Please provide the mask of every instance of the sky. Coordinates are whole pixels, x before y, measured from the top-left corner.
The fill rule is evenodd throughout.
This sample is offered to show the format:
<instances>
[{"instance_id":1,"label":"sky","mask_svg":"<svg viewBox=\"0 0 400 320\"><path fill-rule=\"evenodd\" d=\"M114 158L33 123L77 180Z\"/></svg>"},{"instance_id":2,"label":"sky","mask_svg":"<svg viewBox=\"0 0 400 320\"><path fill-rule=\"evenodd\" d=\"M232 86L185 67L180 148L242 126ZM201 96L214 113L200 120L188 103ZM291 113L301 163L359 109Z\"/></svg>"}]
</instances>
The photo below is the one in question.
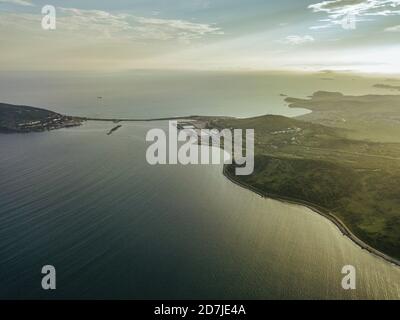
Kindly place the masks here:
<instances>
[{"instance_id":1,"label":"sky","mask_svg":"<svg viewBox=\"0 0 400 320\"><path fill-rule=\"evenodd\" d=\"M87 71L119 71L137 69L238 70L300 70L304 71L327 70L348 70L372 73L400 73L400 0L249 0L115 0L111 1L77 0L62 1L56 0L0 0L0 70L15 71ZM42 28L42 7L50 4L56 8L56 30L46 30Z\"/></svg>"}]
</instances>

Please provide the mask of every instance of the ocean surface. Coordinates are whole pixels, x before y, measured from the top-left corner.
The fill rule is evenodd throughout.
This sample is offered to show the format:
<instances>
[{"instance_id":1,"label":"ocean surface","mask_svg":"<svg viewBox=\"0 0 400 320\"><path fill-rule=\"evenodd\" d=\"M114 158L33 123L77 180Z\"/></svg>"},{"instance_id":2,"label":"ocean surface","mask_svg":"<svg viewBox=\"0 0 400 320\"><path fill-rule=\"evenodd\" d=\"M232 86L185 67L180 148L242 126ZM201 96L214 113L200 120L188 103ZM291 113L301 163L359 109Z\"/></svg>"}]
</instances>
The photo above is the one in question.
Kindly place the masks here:
<instances>
[{"instance_id":1,"label":"ocean surface","mask_svg":"<svg viewBox=\"0 0 400 320\"><path fill-rule=\"evenodd\" d=\"M122 128L107 137L113 123L89 122L80 127L32 134L0 135L0 298L155 299L400 299L400 269L360 248L342 234L334 224L307 208L263 198L230 182L222 174L222 165L184 166L180 165L150 166L145 160L147 131L152 128L167 128L168 122L122 123ZM144 83L134 76L137 86L119 91L114 91L110 80L90 78L99 86L82 87L82 83L66 80L64 90L58 84L34 81L15 77L7 81L0 76L2 101L46 107L70 114L96 116L146 117L195 114L221 114L237 116L248 116L266 113L293 115L302 111L287 109L279 93L306 96L319 89L327 90L336 81L308 78L320 84L286 78L287 87L282 86L284 80L271 75L258 80L277 86L274 90L265 88L249 75L245 75L243 87L224 74L214 74L209 81L196 77L189 82L187 74L180 73L168 79L162 74ZM41 267L54 264L57 272L57 289L52 291L41 290ZM348 291L341 288L342 268L352 264L357 270L357 289ZM362 79L352 85L354 94L369 92L376 79ZM351 78L346 87L335 89L349 94ZM142 91L152 84L156 87L153 93ZM106 93L107 80L111 85ZM239 106L247 101L246 108Z\"/></svg>"}]
</instances>

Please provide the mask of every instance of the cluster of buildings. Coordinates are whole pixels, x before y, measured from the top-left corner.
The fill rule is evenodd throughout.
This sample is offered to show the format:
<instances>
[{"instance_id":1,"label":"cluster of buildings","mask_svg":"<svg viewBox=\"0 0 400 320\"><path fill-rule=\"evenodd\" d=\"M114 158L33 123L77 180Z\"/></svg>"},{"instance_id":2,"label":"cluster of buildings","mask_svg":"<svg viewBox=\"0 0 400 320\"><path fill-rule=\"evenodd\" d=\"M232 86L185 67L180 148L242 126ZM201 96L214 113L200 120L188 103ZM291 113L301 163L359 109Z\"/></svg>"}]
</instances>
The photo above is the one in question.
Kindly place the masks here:
<instances>
[{"instance_id":1,"label":"cluster of buildings","mask_svg":"<svg viewBox=\"0 0 400 320\"><path fill-rule=\"evenodd\" d=\"M77 119L57 114L53 115L50 115L45 118L38 120L29 120L21 122L16 123L16 130L22 132L43 131L48 130L52 130L61 128L77 126L82 123Z\"/></svg>"}]
</instances>

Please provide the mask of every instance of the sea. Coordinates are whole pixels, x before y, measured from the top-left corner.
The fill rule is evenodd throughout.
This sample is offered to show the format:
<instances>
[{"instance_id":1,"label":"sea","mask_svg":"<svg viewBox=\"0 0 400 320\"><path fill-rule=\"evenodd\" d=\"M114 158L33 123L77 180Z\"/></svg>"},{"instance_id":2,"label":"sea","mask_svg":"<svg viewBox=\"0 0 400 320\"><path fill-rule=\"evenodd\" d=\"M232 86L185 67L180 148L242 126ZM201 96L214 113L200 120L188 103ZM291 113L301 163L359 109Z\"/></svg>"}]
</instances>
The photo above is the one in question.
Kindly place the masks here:
<instances>
[{"instance_id":1,"label":"sea","mask_svg":"<svg viewBox=\"0 0 400 320\"><path fill-rule=\"evenodd\" d=\"M153 128L168 129L167 121L118 123L123 126L111 135L107 135L115 123L90 121L79 127L40 133L0 135L0 299L400 299L400 268L362 249L341 233L333 223L308 208L264 198L229 181L222 175L222 165L149 165L146 160L146 133ZM152 71L134 70L121 73L0 73L0 101L46 108L69 115L111 118L153 118L195 115L219 115L241 117L276 114L292 117L310 112L303 109L290 109L284 101L285 96L306 97L319 90L334 91L350 94L382 93L372 85L386 79L352 74L259 72ZM56 290L42 290L42 268L46 265L54 266L56 273ZM346 291L342 286L344 266L354 266L356 273L356 289Z\"/></svg>"}]
</instances>

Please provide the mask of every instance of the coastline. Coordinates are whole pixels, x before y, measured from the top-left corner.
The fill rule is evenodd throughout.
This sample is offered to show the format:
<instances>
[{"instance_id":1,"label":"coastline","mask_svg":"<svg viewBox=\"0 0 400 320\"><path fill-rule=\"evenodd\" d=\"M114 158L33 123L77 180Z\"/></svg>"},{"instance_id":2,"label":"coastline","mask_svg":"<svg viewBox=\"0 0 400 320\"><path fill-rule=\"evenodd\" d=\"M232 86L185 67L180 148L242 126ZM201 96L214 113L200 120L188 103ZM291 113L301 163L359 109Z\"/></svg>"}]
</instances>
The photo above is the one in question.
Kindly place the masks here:
<instances>
[{"instance_id":1,"label":"coastline","mask_svg":"<svg viewBox=\"0 0 400 320\"><path fill-rule=\"evenodd\" d=\"M400 266L400 261L374 248L366 243L354 234L346 224L328 210L315 204L303 200L267 193L255 187L239 181L226 170L228 166L224 165L223 168L223 175L233 183L241 187L249 190L263 197L272 199L291 204L299 205L305 207L326 218L336 225L343 235L347 236L352 241L362 249L366 250L376 256L385 260L393 265ZM194 115L190 116L184 116L161 118L135 119L100 118L82 117L71 117L55 114L67 120L74 120L78 122L71 126L70 123L61 123L52 130L61 128L82 125L83 122L90 121L99 121L119 123L122 122L143 122L181 120L195 120L203 122L209 119L220 118L213 116L198 116ZM109 135L120 128L122 126L119 125L110 130ZM9 133L18 133L18 131L6 132ZM43 109L37 109L44 111L48 111Z\"/></svg>"},{"instance_id":2,"label":"coastline","mask_svg":"<svg viewBox=\"0 0 400 320\"><path fill-rule=\"evenodd\" d=\"M379 258L383 259L387 262L395 266L400 267L400 261L395 258L391 257L384 253L372 247L356 236L339 218L335 216L326 209L317 205L308 202L303 200L295 199L277 195L273 194L268 194L261 190L253 186L247 184L243 182L239 181L226 170L227 165L223 165L223 175L230 181L238 186L248 190L255 193L264 198L267 198L290 204L303 206L324 217L330 221L339 229L342 234L350 239L354 243L362 249L365 250Z\"/></svg>"}]
</instances>

